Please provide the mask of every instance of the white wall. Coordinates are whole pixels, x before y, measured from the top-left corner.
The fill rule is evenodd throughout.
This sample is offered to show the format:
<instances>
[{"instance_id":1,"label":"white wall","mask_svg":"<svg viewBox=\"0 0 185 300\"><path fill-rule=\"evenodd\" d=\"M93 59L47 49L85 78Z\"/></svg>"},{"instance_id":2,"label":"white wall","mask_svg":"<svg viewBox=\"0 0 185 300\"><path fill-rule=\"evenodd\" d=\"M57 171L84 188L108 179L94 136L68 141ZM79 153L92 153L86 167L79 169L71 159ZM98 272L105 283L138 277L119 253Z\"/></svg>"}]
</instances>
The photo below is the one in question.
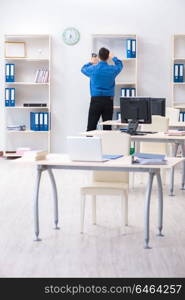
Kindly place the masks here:
<instances>
[{"instance_id":1,"label":"white wall","mask_svg":"<svg viewBox=\"0 0 185 300\"><path fill-rule=\"evenodd\" d=\"M65 136L75 134L86 129L87 118L89 102L89 87L88 80L80 73L80 69L83 64L88 61L91 53L91 33L130 33L137 34L139 39L139 49L140 53L138 70L139 74L139 95L162 96L166 97L170 105L170 74L171 52L171 34L176 33L185 33L185 0L179 0L87 0L34 0L30 1L26 0L0 0L0 41L2 45L4 33L50 33L52 36L52 104L52 151L58 152L65 151ZM69 26L73 26L79 29L81 36L80 42L74 46L66 46L62 40L62 31ZM0 46L1 64L1 73L0 77L1 81L0 140L0 150L3 145L2 129L3 111L4 104L2 83L4 78L2 71L2 62L3 50Z\"/></svg>"}]
</instances>

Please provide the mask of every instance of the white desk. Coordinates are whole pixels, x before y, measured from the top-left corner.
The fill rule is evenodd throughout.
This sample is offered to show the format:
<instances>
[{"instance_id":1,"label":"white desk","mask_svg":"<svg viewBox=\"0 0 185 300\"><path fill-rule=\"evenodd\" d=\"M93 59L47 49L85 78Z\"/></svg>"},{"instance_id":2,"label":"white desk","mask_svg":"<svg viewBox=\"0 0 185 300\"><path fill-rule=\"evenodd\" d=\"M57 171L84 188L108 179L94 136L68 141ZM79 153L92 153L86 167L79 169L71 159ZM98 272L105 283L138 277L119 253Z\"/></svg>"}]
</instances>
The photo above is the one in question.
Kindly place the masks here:
<instances>
[{"instance_id":1,"label":"white desk","mask_svg":"<svg viewBox=\"0 0 185 300\"><path fill-rule=\"evenodd\" d=\"M107 120L109 121L100 122L99 125L108 125L115 126L115 128L123 127L127 127L128 125L128 123L121 123L121 121L119 120ZM169 123L169 129L185 129L185 122L171 122L173 123Z\"/></svg>"},{"instance_id":2,"label":"white desk","mask_svg":"<svg viewBox=\"0 0 185 300\"><path fill-rule=\"evenodd\" d=\"M58 229L58 204L57 189L54 176L52 170L55 169L62 169L85 170L95 170L112 171L135 172L145 172L149 173L149 181L146 188L146 195L144 205L144 247L149 249L149 236L150 214L150 202L152 189L152 185L154 176L156 176L157 180L158 188L158 236L162 236L163 216L163 194L160 170L163 169L175 167L178 163L182 162L182 158L170 158L167 165L145 165L131 164L131 157L124 157L114 160L103 162L71 162L67 155L60 155L62 156L48 160L38 161L32 162L35 166L37 171L35 191L34 192L34 228L36 237L36 241L40 241L39 234L39 191L41 176L44 171L48 172L52 186L54 205L54 218L55 228ZM32 163L22 159L18 159L17 162L21 163Z\"/></svg>"},{"instance_id":3,"label":"white desk","mask_svg":"<svg viewBox=\"0 0 185 300\"><path fill-rule=\"evenodd\" d=\"M131 135L131 140L135 142L150 142L167 143L171 143L175 145L173 156L176 157L177 151L179 146L181 146L183 157L184 159L185 157L185 136L171 136L166 134L162 132L158 132L160 133L147 134L142 136L143 135ZM171 171L170 188L170 195L173 196L174 194L174 169L173 167ZM83 132L82 135L90 136L99 135L100 135L105 131L101 130L92 130L94 131ZM185 188L185 159L183 162L183 169L182 180L181 189L184 190Z\"/></svg>"}]
</instances>

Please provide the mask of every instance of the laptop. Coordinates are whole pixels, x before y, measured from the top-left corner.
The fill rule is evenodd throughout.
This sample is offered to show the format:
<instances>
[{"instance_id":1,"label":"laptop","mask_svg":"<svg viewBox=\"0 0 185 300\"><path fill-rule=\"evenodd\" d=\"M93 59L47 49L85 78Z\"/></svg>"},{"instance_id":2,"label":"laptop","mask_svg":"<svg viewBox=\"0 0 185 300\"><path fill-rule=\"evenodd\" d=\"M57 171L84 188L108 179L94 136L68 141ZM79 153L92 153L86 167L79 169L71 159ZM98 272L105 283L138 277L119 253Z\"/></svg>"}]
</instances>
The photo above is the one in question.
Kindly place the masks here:
<instances>
[{"instance_id":1,"label":"laptop","mask_svg":"<svg viewBox=\"0 0 185 300\"><path fill-rule=\"evenodd\" d=\"M72 161L98 161L106 161L110 159L114 159L124 156L122 155L103 155L102 152L102 144L101 137L95 136L94 137L68 136L67 139L67 147L69 156Z\"/></svg>"}]
</instances>

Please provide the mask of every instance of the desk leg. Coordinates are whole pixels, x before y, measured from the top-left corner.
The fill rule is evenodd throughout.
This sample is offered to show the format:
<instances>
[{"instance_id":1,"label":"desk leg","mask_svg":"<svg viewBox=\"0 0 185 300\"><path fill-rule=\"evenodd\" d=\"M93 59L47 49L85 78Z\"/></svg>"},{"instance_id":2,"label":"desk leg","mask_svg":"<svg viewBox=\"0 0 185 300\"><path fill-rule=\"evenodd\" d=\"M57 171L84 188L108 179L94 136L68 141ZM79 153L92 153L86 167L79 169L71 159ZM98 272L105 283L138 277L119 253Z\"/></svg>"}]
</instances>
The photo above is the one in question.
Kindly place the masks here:
<instances>
[{"instance_id":1,"label":"desk leg","mask_svg":"<svg viewBox=\"0 0 185 300\"><path fill-rule=\"evenodd\" d=\"M173 168L175 167L171 168L170 173L170 191L169 196L175 196L174 193L174 174L175 168ZM178 148L179 146L179 144L175 144L175 146L173 156L176 157Z\"/></svg>"},{"instance_id":2,"label":"desk leg","mask_svg":"<svg viewBox=\"0 0 185 300\"><path fill-rule=\"evenodd\" d=\"M53 173L51 169L47 169L48 171L51 182L53 195L54 205L54 218L55 228L56 230L61 228L58 227L58 202L57 189L55 179Z\"/></svg>"},{"instance_id":3,"label":"desk leg","mask_svg":"<svg viewBox=\"0 0 185 300\"><path fill-rule=\"evenodd\" d=\"M150 209L150 204L151 196L152 186L153 180L155 173L151 172L149 172L149 181L147 186L146 197L144 207L144 243L145 241L144 248L146 249L150 249L149 244L149 227Z\"/></svg>"},{"instance_id":4,"label":"desk leg","mask_svg":"<svg viewBox=\"0 0 185 300\"><path fill-rule=\"evenodd\" d=\"M43 170L42 166L38 166L37 168L36 183L35 187L34 204L34 229L36 238L35 241L41 241L41 239L39 237L39 191L41 175Z\"/></svg>"},{"instance_id":5,"label":"desk leg","mask_svg":"<svg viewBox=\"0 0 185 300\"><path fill-rule=\"evenodd\" d=\"M185 161L183 161L183 171L182 180L182 184L181 189L184 190L185 188ZM184 147L185 149L185 144L183 143L181 144L183 157L185 158L185 150Z\"/></svg>"},{"instance_id":6,"label":"desk leg","mask_svg":"<svg viewBox=\"0 0 185 300\"><path fill-rule=\"evenodd\" d=\"M159 172L156 174L158 186L158 229L159 231L158 236L165 236L162 234L163 220L163 191L161 177L160 172Z\"/></svg>"}]
</instances>

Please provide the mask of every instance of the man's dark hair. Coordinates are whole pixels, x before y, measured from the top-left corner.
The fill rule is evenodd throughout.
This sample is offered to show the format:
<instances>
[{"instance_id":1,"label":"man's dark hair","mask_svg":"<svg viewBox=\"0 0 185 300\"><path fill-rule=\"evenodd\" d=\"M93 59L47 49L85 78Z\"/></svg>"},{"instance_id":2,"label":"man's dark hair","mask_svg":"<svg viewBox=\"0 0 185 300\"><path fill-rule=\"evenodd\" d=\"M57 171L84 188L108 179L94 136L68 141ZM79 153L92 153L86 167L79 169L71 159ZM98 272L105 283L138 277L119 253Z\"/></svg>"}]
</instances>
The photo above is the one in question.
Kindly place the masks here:
<instances>
[{"instance_id":1,"label":"man's dark hair","mask_svg":"<svg viewBox=\"0 0 185 300\"><path fill-rule=\"evenodd\" d=\"M111 52L107 49L103 47L99 50L99 57L102 61L106 61L109 57L109 52Z\"/></svg>"}]
</instances>

